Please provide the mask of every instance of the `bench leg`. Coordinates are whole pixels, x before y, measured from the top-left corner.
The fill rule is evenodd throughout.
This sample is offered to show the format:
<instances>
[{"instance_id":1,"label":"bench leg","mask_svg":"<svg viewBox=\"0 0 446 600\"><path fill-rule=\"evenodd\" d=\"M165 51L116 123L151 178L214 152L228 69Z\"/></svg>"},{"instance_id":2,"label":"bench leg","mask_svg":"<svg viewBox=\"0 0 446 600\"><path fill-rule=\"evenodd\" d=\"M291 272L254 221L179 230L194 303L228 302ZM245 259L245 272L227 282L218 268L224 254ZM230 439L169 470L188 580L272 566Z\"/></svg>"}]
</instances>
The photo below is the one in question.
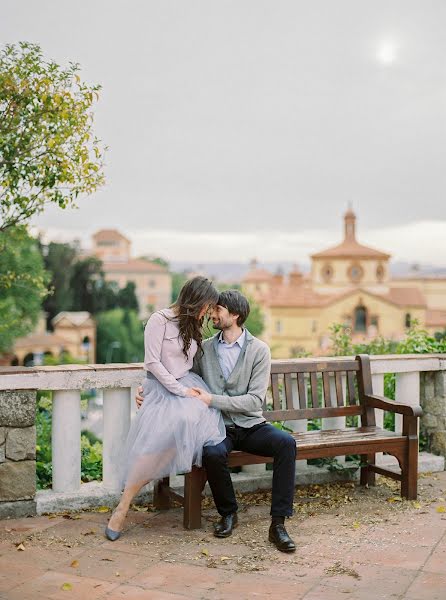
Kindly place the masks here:
<instances>
[{"instance_id":1,"label":"bench leg","mask_svg":"<svg viewBox=\"0 0 446 600\"><path fill-rule=\"evenodd\" d=\"M375 476L376 474L370 470L367 465L372 464L375 465L375 460L376 454L366 454L361 456L361 463L367 463L366 466L361 467L360 476L360 485L374 486L376 478Z\"/></svg>"},{"instance_id":2,"label":"bench leg","mask_svg":"<svg viewBox=\"0 0 446 600\"><path fill-rule=\"evenodd\" d=\"M192 472L185 474L184 491L184 502L183 525L185 529L196 529L201 528L201 511L202 493L207 479L205 469L201 468L193 467Z\"/></svg>"},{"instance_id":3,"label":"bench leg","mask_svg":"<svg viewBox=\"0 0 446 600\"><path fill-rule=\"evenodd\" d=\"M171 500L168 491L169 486L170 482L170 477L166 477L162 479L155 482L154 491L154 507L158 510L168 510L171 506Z\"/></svg>"},{"instance_id":4,"label":"bench leg","mask_svg":"<svg viewBox=\"0 0 446 600\"><path fill-rule=\"evenodd\" d=\"M402 469L401 496L409 500L416 500L417 498L418 461L418 438L413 439L409 439L406 460Z\"/></svg>"}]
</instances>

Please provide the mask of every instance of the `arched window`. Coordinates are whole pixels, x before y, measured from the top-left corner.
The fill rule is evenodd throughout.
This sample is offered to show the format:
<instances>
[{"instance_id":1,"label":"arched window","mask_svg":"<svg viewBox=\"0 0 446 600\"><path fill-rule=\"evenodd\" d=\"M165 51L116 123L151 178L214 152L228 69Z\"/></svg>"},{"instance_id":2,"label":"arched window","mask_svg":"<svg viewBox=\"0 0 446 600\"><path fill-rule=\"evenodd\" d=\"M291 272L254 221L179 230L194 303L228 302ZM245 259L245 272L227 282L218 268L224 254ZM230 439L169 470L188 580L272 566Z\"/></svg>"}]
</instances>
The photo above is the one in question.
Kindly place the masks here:
<instances>
[{"instance_id":1,"label":"arched window","mask_svg":"<svg viewBox=\"0 0 446 600\"><path fill-rule=\"evenodd\" d=\"M354 330L357 332L365 332L367 325L367 309L363 306L360 305L355 308L354 317Z\"/></svg>"},{"instance_id":2,"label":"arched window","mask_svg":"<svg viewBox=\"0 0 446 600\"><path fill-rule=\"evenodd\" d=\"M411 315L410 313L406 313L405 316L405 326L406 328L410 328L411 326Z\"/></svg>"}]
</instances>

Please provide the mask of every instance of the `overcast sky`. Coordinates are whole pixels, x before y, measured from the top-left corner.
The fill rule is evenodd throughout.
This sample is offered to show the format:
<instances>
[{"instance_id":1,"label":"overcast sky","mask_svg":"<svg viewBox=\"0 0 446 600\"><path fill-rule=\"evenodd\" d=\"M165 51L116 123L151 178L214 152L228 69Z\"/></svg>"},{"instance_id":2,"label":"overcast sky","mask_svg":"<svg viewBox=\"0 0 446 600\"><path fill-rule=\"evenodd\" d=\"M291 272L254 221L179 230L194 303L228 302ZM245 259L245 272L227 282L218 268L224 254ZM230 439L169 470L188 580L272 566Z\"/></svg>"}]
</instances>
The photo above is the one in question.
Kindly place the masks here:
<instances>
[{"instance_id":1,"label":"overcast sky","mask_svg":"<svg viewBox=\"0 0 446 600\"><path fill-rule=\"evenodd\" d=\"M54 238L86 237L99 228L118 228L135 240L135 252L161 254L171 260L247 260L256 254L260 260L299 259L341 239L341 218L350 201L358 215L361 240L391 252L396 259L446 264L446 2L442 0L267 0L138 0L52 0L1 0L0 42L25 40L40 43L47 57L66 65L69 60L81 63L83 79L104 86L97 106L96 131L109 147L106 170L107 183L101 192L80 201L79 211L50 210L36 222Z\"/></svg>"}]
</instances>

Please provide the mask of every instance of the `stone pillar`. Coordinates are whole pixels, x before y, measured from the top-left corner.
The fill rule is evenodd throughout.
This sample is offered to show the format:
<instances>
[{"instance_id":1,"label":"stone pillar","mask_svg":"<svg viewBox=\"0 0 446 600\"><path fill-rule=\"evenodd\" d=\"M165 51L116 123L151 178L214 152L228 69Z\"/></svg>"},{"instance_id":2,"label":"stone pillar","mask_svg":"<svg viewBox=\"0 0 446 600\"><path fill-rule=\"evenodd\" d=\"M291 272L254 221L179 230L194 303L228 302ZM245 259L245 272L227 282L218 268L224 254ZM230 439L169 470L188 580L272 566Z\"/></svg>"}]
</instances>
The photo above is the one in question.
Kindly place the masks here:
<instances>
[{"instance_id":1,"label":"stone pillar","mask_svg":"<svg viewBox=\"0 0 446 600\"><path fill-rule=\"evenodd\" d=\"M81 435L80 390L59 390L53 392L52 439L52 445L53 483L52 487L54 492L75 492L79 490L81 483Z\"/></svg>"},{"instance_id":2,"label":"stone pillar","mask_svg":"<svg viewBox=\"0 0 446 600\"><path fill-rule=\"evenodd\" d=\"M0 391L0 518L30 516L36 514L35 496L36 492L36 465L35 461L36 445L35 413L36 409L36 392L28 390L16 390L12 391Z\"/></svg>"},{"instance_id":3,"label":"stone pillar","mask_svg":"<svg viewBox=\"0 0 446 600\"><path fill-rule=\"evenodd\" d=\"M446 457L446 371L437 371L435 372L426 372L421 374L421 386L420 395L423 412L420 425L420 433L427 438L428 448L431 452Z\"/></svg>"},{"instance_id":4,"label":"stone pillar","mask_svg":"<svg viewBox=\"0 0 446 600\"><path fill-rule=\"evenodd\" d=\"M103 415L104 428L103 435L103 484L105 488L118 492L121 491L120 484L120 476L119 467L130 424L131 398L131 388L113 388L104 390Z\"/></svg>"}]
</instances>

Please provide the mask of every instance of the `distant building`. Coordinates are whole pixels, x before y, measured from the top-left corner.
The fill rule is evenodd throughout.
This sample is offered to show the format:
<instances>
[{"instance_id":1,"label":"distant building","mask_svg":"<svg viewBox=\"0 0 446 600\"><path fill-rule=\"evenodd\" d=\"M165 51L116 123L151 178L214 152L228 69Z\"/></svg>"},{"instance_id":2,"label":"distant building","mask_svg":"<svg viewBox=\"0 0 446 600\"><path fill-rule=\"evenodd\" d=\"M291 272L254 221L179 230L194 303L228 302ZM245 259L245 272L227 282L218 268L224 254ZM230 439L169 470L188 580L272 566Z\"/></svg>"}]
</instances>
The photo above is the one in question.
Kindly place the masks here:
<instances>
[{"instance_id":1,"label":"distant building","mask_svg":"<svg viewBox=\"0 0 446 600\"><path fill-rule=\"evenodd\" d=\"M58 314L52 320L54 331L50 332L46 330L46 315L42 313L35 331L29 335L16 339L9 364L30 366L43 364L46 356L58 360L66 352L75 359L90 363L94 363L96 359L96 324L90 313L85 311L73 312L64 311Z\"/></svg>"},{"instance_id":2,"label":"distant building","mask_svg":"<svg viewBox=\"0 0 446 600\"><path fill-rule=\"evenodd\" d=\"M329 326L334 323L344 323L350 327L355 341L367 340L382 334L385 338L400 339L414 318L431 333L443 330L446 326L446 278L413 276L409 278L391 278L389 268L390 254L360 244L356 237L356 216L350 209L344 216L344 239L340 244L311 256L311 274L304 276L296 267L286 279L282 273L273 274L258 267L256 262L251 263L251 269L242 282L244 291L260 303L265 313L266 327L263 337L270 344L274 357L289 357L302 351L324 354L329 346Z\"/></svg>"},{"instance_id":3,"label":"distant building","mask_svg":"<svg viewBox=\"0 0 446 600\"><path fill-rule=\"evenodd\" d=\"M136 295L138 300L141 318L146 318L154 311L167 306L171 304L171 291L172 287L171 276L167 268L145 258L131 258L131 241L115 229L103 229L93 235L93 254L99 258L103 263L106 280L115 283L118 288L123 288L129 282L134 282L136 287Z\"/></svg>"}]
</instances>

